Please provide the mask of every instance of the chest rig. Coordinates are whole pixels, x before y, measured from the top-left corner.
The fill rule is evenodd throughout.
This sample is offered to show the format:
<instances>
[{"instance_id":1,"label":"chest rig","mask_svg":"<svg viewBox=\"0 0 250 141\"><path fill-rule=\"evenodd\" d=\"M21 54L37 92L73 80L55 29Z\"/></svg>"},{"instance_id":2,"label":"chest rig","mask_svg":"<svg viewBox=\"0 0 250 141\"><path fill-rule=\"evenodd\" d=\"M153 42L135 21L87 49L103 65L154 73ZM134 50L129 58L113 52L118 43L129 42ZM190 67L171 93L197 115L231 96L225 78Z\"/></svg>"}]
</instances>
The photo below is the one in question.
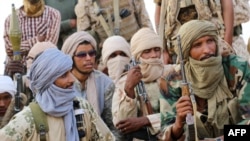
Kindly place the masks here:
<instances>
[{"instance_id":1,"label":"chest rig","mask_svg":"<svg viewBox=\"0 0 250 141\"><path fill-rule=\"evenodd\" d=\"M163 10L163 7L161 13L165 14L165 16L160 18L163 20L164 26L163 30L164 32L162 33L166 42L166 46L167 46L170 53L173 52L173 47L174 47L172 38L177 34L180 27L180 26L189 21L194 19L207 20L208 20L214 23L218 29L219 32L221 37L224 38L224 22L222 17L221 6L220 0L170 0L166 1L162 1L162 5L166 6Z\"/></svg>"},{"instance_id":2,"label":"chest rig","mask_svg":"<svg viewBox=\"0 0 250 141\"><path fill-rule=\"evenodd\" d=\"M97 33L102 42L103 41L108 37L114 35L120 35L124 37L128 42L132 36L139 28L138 21L135 14L134 6L132 1L124 0L123 1L119 0L108 0L98 1L94 0L93 3L95 9L95 16L97 16L98 21L93 28Z\"/></svg>"}]
</instances>

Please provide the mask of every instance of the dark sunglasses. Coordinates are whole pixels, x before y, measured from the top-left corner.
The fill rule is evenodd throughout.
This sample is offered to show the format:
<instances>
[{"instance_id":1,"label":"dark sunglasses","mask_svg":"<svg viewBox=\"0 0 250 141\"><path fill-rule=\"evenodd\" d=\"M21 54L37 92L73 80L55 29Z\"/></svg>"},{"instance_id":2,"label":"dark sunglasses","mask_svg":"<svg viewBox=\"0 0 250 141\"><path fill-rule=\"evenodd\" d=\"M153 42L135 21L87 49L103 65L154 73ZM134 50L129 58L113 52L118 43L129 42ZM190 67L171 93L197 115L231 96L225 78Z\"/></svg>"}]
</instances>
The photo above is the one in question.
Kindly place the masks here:
<instances>
[{"instance_id":1,"label":"dark sunglasses","mask_svg":"<svg viewBox=\"0 0 250 141\"><path fill-rule=\"evenodd\" d=\"M97 56L96 55L96 51L95 50L91 50L87 52L82 51L74 55L76 57L80 58L84 58L88 55L87 54L91 57Z\"/></svg>"}]
</instances>

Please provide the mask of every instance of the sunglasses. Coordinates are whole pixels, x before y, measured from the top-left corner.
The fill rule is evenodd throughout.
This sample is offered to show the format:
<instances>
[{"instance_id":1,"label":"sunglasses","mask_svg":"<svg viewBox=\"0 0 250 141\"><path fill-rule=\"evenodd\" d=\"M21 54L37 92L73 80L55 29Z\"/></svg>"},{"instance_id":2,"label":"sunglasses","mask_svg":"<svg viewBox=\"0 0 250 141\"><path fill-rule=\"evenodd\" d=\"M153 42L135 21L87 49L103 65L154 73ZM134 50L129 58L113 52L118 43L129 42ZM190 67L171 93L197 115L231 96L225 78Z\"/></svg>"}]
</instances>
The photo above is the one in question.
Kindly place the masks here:
<instances>
[{"instance_id":1,"label":"sunglasses","mask_svg":"<svg viewBox=\"0 0 250 141\"><path fill-rule=\"evenodd\" d=\"M77 53L73 56L80 58L85 58L88 54L91 58L92 57L96 56L96 51L95 50L91 50L87 52L82 51L78 53Z\"/></svg>"}]
</instances>

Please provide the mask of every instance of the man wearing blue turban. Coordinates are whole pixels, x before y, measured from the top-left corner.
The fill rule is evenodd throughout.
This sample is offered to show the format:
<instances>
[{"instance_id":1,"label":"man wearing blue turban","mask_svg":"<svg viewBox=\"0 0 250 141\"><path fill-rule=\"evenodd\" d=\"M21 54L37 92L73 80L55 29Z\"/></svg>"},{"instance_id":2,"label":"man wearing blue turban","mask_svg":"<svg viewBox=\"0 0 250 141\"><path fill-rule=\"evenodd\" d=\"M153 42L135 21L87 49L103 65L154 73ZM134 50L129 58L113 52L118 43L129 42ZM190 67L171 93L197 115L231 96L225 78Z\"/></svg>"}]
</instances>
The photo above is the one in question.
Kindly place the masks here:
<instances>
[{"instance_id":1,"label":"man wearing blue turban","mask_svg":"<svg viewBox=\"0 0 250 141\"><path fill-rule=\"evenodd\" d=\"M42 53L36 57L30 69L30 73L28 75L30 82L30 88L35 96L35 103L37 103L45 115L48 125L49 129L46 133L46 141L68 141L91 140L97 140L102 141L109 140L114 140L114 137L111 132L105 124L87 101L83 99L76 97L75 93L74 84L74 80L73 76L70 71L73 63L71 57L63 53L55 48L49 48ZM41 135L36 131L35 120L33 113L30 107L25 107L22 111L15 115L13 119L3 128L0 131L0 136L1 140L10 141L19 139L24 140L40 141ZM76 122L77 123L75 116L79 114L79 110L74 112L73 101L78 99L81 111L80 109L82 115L83 129L86 135L80 139Z\"/></svg>"}]
</instances>

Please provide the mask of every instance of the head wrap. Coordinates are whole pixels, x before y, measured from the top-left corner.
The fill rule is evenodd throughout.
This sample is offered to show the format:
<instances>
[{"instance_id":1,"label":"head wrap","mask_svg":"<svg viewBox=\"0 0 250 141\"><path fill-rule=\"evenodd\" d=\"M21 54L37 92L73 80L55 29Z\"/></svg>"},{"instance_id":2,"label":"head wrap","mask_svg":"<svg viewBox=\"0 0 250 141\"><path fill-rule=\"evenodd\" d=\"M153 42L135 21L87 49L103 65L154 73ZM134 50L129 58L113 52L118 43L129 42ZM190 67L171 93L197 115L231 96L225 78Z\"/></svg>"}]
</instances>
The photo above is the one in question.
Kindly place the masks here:
<instances>
[{"instance_id":1,"label":"head wrap","mask_svg":"<svg viewBox=\"0 0 250 141\"><path fill-rule=\"evenodd\" d=\"M233 95L228 88L222 64L222 56L218 54L218 39L217 30L214 24L208 21L198 20L192 20L182 25L178 33L180 35L183 55L183 58L188 61L185 63L185 67L187 79L190 84L193 91L195 95L199 97L207 100L208 104L208 110L209 108L208 115L207 124L214 128L219 129L223 129L224 125L229 123L229 115L227 106L228 104L228 99L231 99ZM211 36L215 39L217 48L217 56L202 60L203 61L193 59L189 55L191 47L194 41L205 36ZM179 54L178 50L176 53Z\"/></svg>"},{"instance_id":2,"label":"head wrap","mask_svg":"<svg viewBox=\"0 0 250 141\"><path fill-rule=\"evenodd\" d=\"M90 42L90 43L96 50L96 42L94 38L87 32L83 31L80 31L76 32L69 36L65 41L63 45L61 50L65 53L70 55L72 57L74 54L78 46L81 42L86 41Z\"/></svg>"},{"instance_id":3,"label":"head wrap","mask_svg":"<svg viewBox=\"0 0 250 141\"><path fill-rule=\"evenodd\" d=\"M178 35L180 35L182 51L183 55L183 59L186 60L188 59L191 47L194 41L204 36L211 36L215 39L217 46L218 44L218 34L216 26L211 22L204 20L192 20L186 23L181 26L178 32ZM179 55L179 51L178 46L175 46L175 50L177 55Z\"/></svg>"},{"instance_id":4,"label":"head wrap","mask_svg":"<svg viewBox=\"0 0 250 141\"><path fill-rule=\"evenodd\" d=\"M75 97L75 92L73 88L69 88L67 89L58 87L54 83L56 79L57 79L71 69L73 63L71 57L68 55L66 55L56 48L47 49L35 59L31 67L29 75L30 83L30 88L32 92L36 94L35 99L38 103L42 110L46 113L54 117L63 117L66 136L66 140L68 141L70 140L79 141L78 131L76 125L76 120L74 116L73 105L73 101ZM73 86L73 81L72 84Z\"/></svg>"},{"instance_id":5,"label":"head wrap","mask_svg":"<svg viewBox=\"0 0 250 141\"><path fill-rule=\"evenodd\" d=\"M141 58L141 55L144 50L150 49L156 47L160 47L162 52L163 48L162 42L160 39L159 35L156 34L152 29L148 28L142 28L136 32L133 36L131 40L131 50L132 56L136 59L134 60L140 61L140 62L139 66L141 67L141 71L143 76L142 80L145 82L150 82L155 80L159 78L163 73L164 65L163 67L163 62L162 58L153 58L145 59Z\"/></svg>"},{"instance_id":6,"label":"head wrap","mask_svg":"<svg viewBox=\"0 0 250 141\"><path fill-rule=\"evenodd\" d=\"M130 48L130 46L128 42L121 36L112 36L108 38L104 41L102 51L102 57L104 65L106 65L109 57L111 54L117 51L121 51L125 53L129 58L131 57Z\"/></svg>"},{"instance_id":7,"label":"head wrap","mask_svg":"<svg viewBox=\"0 0 250 141\"><path fill-rule=\"evenodd\" d=\"M142 28L135 33L132 37L130 42L131 44L131 51L133 58L134 56L136 60L138 60L141 54L144 50L150 49L156 47L160 47L163 51L163 46L162 42L160 38L152 29L148 28L144 27L146 28Z\"/></svg>"},{"instance_id":8,"label":"head wrap","mask_svg":"<svg viewBox=\"0 0 250 141\"><path fill-rule=\"evenodd\" d=\"M125 65L129 64L130 58L131 58L130 47L129 43L126 40L126 39L121 36L111 36L104 41L102 51L102 59L105 66L107 66L108 70L108 74L111 79L115 81L119 78L124 71L125 69ZM126 57L124 56L117 55L116 57L108 59L110 55L116 51L120 51L124 52L127 56Z\"/></svg>"},{"instance_id":9,"label":"head wrap","mask_svg":"<svg viewBox=\"0 0 250 141\"><path fill-rule=\"evenodd\" d=\"M28 54L28 57L34 58L33 59L32 59L27 60L27 69L30 69L31 63L32 65L33 60L37 55L44 51L45 50L49 48L57 48L55 47L57 46L52 43L48 41L49 42L37 42L30 50Z\"/></svg>"},{"instance_id":10,"label":"head wrap","mask_svg":"<svg viewBox=\"0 0 250 141\"><path fill-rule=\"evenodd\" d=\"M16 93L16 88L12 79L8 76L0 76L0 94L3 93L7 92L8 93L12 96L12 99Z\"/></svg>"},{"instance_id":11,"label":"head wrap","mask_svg":"<svg viewBox=\"0 0 250 141\"><path fill-rule=\"evenodd\" d=\"M31 83L30 87L33 92L38 93L36 92L42 93L52 85L57 78L66 72L72 69L72 60L70 56L64 54L59 50L56 48L50 48L48 49L47 49L39 56L35 59L31 67L29 76L28 76L31 82Z\"/></svg>"},{"instance_id":12,"label":"head wrap","mask_svg":"<svg viewBox=\"0 0 250 141\"><path fill-rule=\"evenodd\" d=\"M33 0L23 0L24 10L27 16L30 17L37 17L43 14L45 7L45 5L44 0L39 0L33 1L35 0L31 1Z\"/></svg>"}]
</instances>

